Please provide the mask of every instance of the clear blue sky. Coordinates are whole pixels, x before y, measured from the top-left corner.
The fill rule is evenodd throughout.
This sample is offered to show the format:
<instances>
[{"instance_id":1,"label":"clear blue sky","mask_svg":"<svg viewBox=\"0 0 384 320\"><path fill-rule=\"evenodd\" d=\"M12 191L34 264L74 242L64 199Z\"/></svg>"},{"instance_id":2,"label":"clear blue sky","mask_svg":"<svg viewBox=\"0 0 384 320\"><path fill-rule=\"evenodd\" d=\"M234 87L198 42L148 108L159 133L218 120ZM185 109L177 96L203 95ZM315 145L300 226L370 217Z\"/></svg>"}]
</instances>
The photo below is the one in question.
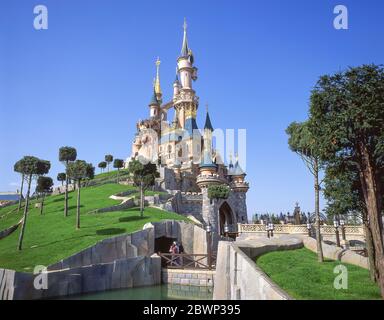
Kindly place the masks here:
<instances>
[{"instance_id":1,"label":"clear blue sky","mask_svg":"<svg viewBox=\"0 0 384 320\"><path fill-rule=\"evenodd\" d=\"M107 152L124 159L129 155L136 120L147 116L155 69L154 60L160 55L162 88L166 99L171 97L176 61L181 46L183 17L187 17L189 28L189 43L195 55L196 65L199 69L199 80L194 84L202 104L209 103L213 125L220 128L247 129L247 178L251 186L248 196L249 213L291 211L298 200L305 211L313 210L313 180L300 159L288 149L285 129L291 121L307 119L309 93L319 76L364 63L383 63L384 41L384 1L323 0L213 1L147 1L1 0L0 41L0 191L17 190L19 178L13 171L13 163L25 155L34 155L52 161L51 177L55 177L64 167L57 161L59 147L66 145L77 147L79 158L98 164ZM333 8L338 4L345 4L349 10L349 30L336 31L333 27ZM49 15L49 30L37 31L33 28L33 7L38 4L47 5ZM203 121L202 107L198 119L200 127Z\"/></svg>"}]
</instances>

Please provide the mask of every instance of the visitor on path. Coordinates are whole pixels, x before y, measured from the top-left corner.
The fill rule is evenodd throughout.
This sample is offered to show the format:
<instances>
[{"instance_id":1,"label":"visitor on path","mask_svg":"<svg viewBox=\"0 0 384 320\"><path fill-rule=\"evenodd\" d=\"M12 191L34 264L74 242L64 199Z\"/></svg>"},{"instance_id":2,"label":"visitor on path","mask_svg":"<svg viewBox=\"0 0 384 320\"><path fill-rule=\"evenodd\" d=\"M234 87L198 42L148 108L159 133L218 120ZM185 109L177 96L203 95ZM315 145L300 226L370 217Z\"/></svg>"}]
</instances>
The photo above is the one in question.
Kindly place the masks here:
<instances>
[{"instance_id":1,"label":"visitor on path","mask_svg":"<svg viewBox=\"0 0 384 320\"><path fill-rule=\"evenodd\" d=\"M176 257L173 255L179 254L179 248L176 241L174 241L171 246L169 250L169 251L172 255L171 260L171 266L174 265L178 265L178 257Z\"/></svg>"}]
</instances>

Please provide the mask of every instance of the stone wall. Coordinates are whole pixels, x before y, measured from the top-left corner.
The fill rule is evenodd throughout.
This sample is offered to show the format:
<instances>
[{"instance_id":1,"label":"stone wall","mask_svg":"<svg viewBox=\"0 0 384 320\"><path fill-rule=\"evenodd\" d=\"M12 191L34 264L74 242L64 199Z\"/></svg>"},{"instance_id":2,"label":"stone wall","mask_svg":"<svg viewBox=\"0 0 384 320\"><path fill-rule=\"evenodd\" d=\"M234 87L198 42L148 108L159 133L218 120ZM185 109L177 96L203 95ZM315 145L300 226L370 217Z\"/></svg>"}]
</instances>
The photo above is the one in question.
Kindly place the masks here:
<instances>
[{"instance_id":1,"label":"stone wall","mask_svg":"<svg viewBox=\"0 0 384 320\"><path fill-rule=\"evenodd\" d=\"M48 290L35 290L33 286L34 274L18 272L11 270L0 269L0 299L35 299L74 294L140 286L160 284L161 280L161 259L154 252L156 238L165 237L175 239L182 242L186 253L207 254L206 234L205 230L194 225L183 221L166 220L161 222L146 224L141 231L106 239L72 256L62 260L48 267Z\"/></svg>"},{"instance_id":2,"label":"stone wall","mask_svg":"<svg viewBox=\"0 0 384 320\"><path fill-rule=\"evenodd\" d=\"M137 257L115 261L110 263L53 271L47 273L47 290L37 290L34 286L35 277L33 274L17 272L10 270L0 269L0 300L21 300L42 299L101 291L134 287L143 286L157 285L161 283L161 257L154 255L151 257Z\"/></svg>"},{"instance_id":3,"label":"stone wall","mask_svg":"<svg viewBox=\"0 0 384 320\"><path fill-rule=\"evenodd\" d=\"M342 262L352 264L369 270L369 263L368 258L358 254L350 250L344 249L331 245L325 244L327 243L322 242L323 255L326 258L334 260L338 260ZM306 248L316 253L317 251L316 239L306 236L302 237L304 245Z\"/></svg>"},{"instance_id":4,"label":"stone wall","mask_svg":"<svg viewBox=\"0 0 384 320\"><path fill-rule=\"evenodd\" d=\"M256 257L264 253L272 251L281 250L295 249L303 247L303 242L299 239L292 238L280 239L260 239L257 240L237 242L230 242L220 241L219 244L216 268L215 284L213 296L214 300L288 300L292 298L274 283L255 263Z\"/></svg>"},{"instance_id":5,"label":"stone wall","mask_svg":"<svg viewBox=\"0 0 384 320\"><path fill-rule=\"evenodd\" d=\"M162 269L162 282L168 284L177 284L184 285L195 286L214 287L214 279L215 271L205 270L194 270L172 269Z\"/></svg>"}]
</instances>

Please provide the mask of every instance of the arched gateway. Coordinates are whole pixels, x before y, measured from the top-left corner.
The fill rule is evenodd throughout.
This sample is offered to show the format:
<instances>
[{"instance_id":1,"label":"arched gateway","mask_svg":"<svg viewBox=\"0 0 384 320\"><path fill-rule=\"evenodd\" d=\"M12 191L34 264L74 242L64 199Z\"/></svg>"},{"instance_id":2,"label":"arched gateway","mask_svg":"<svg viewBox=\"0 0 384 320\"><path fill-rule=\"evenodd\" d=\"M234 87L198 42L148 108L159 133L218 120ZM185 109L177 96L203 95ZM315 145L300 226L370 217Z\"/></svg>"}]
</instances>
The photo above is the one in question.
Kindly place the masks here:
<instances>
[{"instance_id":1,"label":"arched gateway","mask_svg":"<svg viewBox=\"0 0 384 320\"><path fill-rule=\"evenodd\" d=\"M221 205L219 209L219 231L221 236L225 235L224 227L226 223L229 227L231 232L232 231L231 229L234 224L236 224L236 219L232 210L229 204L225 201L221 204Z\"/></svg>"}]
</instances>

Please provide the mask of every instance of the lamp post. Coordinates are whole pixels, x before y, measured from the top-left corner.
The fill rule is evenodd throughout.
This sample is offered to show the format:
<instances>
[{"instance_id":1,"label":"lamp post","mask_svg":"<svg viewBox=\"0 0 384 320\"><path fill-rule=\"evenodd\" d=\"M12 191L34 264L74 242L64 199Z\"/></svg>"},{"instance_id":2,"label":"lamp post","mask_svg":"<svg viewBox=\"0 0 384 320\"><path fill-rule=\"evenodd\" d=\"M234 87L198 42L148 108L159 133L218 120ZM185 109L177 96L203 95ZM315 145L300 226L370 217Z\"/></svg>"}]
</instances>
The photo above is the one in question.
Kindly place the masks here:
<instances>
[{"instance_id":1,"label":"lamp post","mask_svg":"<svg viewBox=\"0 0 384 320\"><path fill-rule=\"evenodd\" d=\"M337 247L341 247L340 244L339 230L338 229L340 225L339 222L337 215L336 217L335 215L334 219L334 223L336 238L336 245Z\"/></svg>"},{"instance_id":2,"label":"lamp post","mask_svg":"<svg viewBox=\"0 0 384 320\"><path fill-rule=\"evenodd\" d=\"M212 227L210 223L206 226L207 238L207 245L208 263L208 267L210 271L212 268Z\"/></svg>"},{"instance_id":3,"label":"lamp post","mask_svg":"<svg viewBox=\"0 0 384 320\"><path fill-rule=\"evenodd\" d=\"M267 237L270 238L270 236L269 223L266 219L265 222L265 229L267 232Z\"/></svg>"},{"instance_id":4,"label":"lamp post","mask_svg":"<svg viewBox=\"0 0 384 320\"><path fill-rule=\"evenodd\" d=\"M310 222L308 220L307 226L306 224L308 232L308 236L311 237L311 231L312 227Z\"/></svg>"},{"instance_id":5,"label":"lamp post","mask_svg":"<svg viewBox=\"0 0 384 320\"><path fill-rule=\"evenodd\" d=\"M344 218L342 218L340 219L340 223L342 234L342 240L345 241L346 241L345 226L345 222Z\"/></svg>"}]
</instances>

